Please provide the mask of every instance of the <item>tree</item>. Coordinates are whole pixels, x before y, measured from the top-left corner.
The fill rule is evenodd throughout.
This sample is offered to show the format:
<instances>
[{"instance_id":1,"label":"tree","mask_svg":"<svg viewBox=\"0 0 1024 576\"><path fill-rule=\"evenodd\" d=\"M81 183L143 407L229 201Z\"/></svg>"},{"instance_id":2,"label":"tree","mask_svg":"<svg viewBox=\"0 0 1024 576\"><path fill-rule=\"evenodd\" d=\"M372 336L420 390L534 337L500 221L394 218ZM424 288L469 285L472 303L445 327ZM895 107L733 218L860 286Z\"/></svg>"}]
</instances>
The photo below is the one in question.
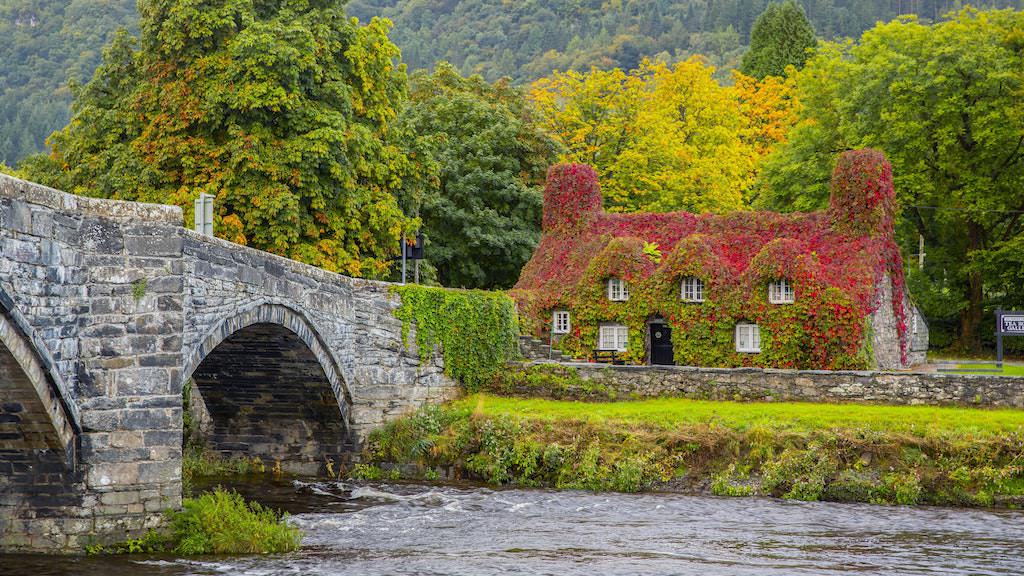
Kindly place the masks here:
<instances>
[{"instance_id":1,"label":"tree","mask_svg":"<svg viewBox=\"0 0 1024 576\"><path fill-rule=\"evenodd\" d=\"M566 149L559 161L592 164L598 172L607 207L614 211L662 211L683 209L697 212L734 210L742 207L744 191L750 186L756 161L755 148L742 137L744 119L734 92L713 80L713 70L695 57L671 66L644 60L640 68L627 74L621 70L557 73L534 84L530 93L543 118L543 124Z\"/></svg>"},{"instance_id":2,"label":"tree","mask_svg":"<svg viewBox=\"0 0 1024 576\"><path fill-rule=\"evenodd\" d=\"M776 208L822 206L830 163L826 158L836 150L871 146L883 150L892 162L897 194L904 211L900 229L904 246L916 249L918 234L924 237L928 256L923 274L914 285L923 300L943 307L925 310L934 316L959 319L959 346L968 351L979 351L982 343L982 322L986 305L1022 303L1019 248L1024 234L1024 111L1024 49L1020 32L1024 27L1024 12L964 10L945 22L927 26L908 16L867 31L857 43L828 44L797 76L797 91L801 104L800 121L788 140L764 166L769 192L763 203Z\"/></svg>"},{"instance_id":3,"label":"tree","mask_svg":"<svg viewBox=\"0 0 1024 576\"><path fill-rule=\"evenodd\" d=\"M216 196L218 234L232 240L351 275L378 275L388 268L402 229L415 224L403 216L393 194L415 166L388 136L406 87L404 69L395 65L399 50L388 40L388 22L376 19L363 27L347 17L336 1L320 0L299 3L271 0L255 8L250 2L233 0L148 0L140 3L140 38L120 32L104 53L103 62L87 85L76 90L71 123L51 137L52 155L25 163L26 175L79 194L178 204L190 215L192 201L202 191Z\"/></svg>"},{"instance_id":4,"label":"tree","mask_svg":"<svg viewBox=\"0 0 1024 576\"><path fill-rule=\"evenodd\" d=\"M490 84L478 76L463 78L449 63L441 62L432 73L418 72L411 77L409 100L401 115L401 128L404 133L417 136L416 154L422 163L436 170L437 178L423 191L419 212L429 244L426 258L436 268L438 280L444 285L478 288L507 288L516 282L521 268L532 254L539 239L541 206L540 184L556 153L556 143L539 129L522 92L504 80Z\"/></svg>"},{"instance_id":5,"label":"tree","mask_svg":"<svg viewBox=\"0 0 1024 576\"><path fill-rule=\"evenodd\" d=\"M742 141L752 148L755 160L755 181L745 201L749 204L755 200L761 185L757 176L765 159L787 140L790 131L797 122L797 111L799 107L795 92L795 78L788 77L767 76L760 81L735 70L731 73L733 77L733 90L742 119L740 135Z\"/></svg>"},{"instance_id":6,"label":"tree","mask_svg":"<svg viewBox=\"0 0 1024 576\"><path fill-rule=\"evenodd\" d=\"M743 57L740 69L744 74L760 79L770 76L785 76L787 66L793 66L797 69L802 68L816 44L815 33L802 8L792 0L784 0L781 4L773 2L769 4L755 22L751 32L750 47Z\"/></svg>"}]
</instances>

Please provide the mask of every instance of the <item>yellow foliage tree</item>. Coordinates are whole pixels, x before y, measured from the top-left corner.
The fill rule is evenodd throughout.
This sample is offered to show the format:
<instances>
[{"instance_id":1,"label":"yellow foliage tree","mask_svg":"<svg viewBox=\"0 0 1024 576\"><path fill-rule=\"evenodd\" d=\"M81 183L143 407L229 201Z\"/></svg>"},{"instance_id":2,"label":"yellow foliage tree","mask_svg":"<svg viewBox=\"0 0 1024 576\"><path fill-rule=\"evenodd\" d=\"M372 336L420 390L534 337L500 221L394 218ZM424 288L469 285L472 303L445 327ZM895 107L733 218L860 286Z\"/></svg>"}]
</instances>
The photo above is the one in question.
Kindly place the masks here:
<instances>
[{"instance_id":1,"label":"yellow foliage tree","mask_svg":"<svg viewBox=\"0 0 1024 576\"><path fill-rule=\"evenodd\" d=\"M672 65L644 60L638 69L628 73L618 70L556 73L531 85L531 97L543 119L543 125L565 148L560 161L590 163L599 173L607 209L614 211L662 211L677 210L725 212L743 208L747 191L752 187L760 159L783 138L793 122L792 82L774 77L761 82L742 75L735 75L737 86L723 87L713 77L714 69L695 57Z\"/></svg>"},{"instance_id":2,"label":"yellow foliage tree","mask_svg":"<svg viewBox=\"0 0 1024 576\"><path fill-rule=\"evenodd\" d=\"M762 158L776 146L785 142L789 131L796 124L798 113L798 102L795 91L795 74L785 77L769 76L760 81L735 70L732 73L734 84L733 88L743 121L741 136L746 142L754 147L758 158Z\"/></svg>"}]
</instances>

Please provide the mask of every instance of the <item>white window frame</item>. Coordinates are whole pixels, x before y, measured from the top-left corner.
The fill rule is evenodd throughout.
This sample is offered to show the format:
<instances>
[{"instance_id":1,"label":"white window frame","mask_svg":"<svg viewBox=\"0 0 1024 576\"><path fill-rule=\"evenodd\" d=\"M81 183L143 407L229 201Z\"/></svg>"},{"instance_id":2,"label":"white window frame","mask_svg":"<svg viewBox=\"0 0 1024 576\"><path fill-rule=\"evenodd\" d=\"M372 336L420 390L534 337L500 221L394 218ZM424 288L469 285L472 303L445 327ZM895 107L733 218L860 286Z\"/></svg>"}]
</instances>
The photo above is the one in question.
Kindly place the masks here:
<instances>
[{"instance_id":1,"label":"white window frame","mask_svg":"<svg viewBox=\"0 0 1024 576\"><path fill-rule=\"evenodd\" d=\"M611 350L621 352L626 352L628 345L628 327L620 324L604 324L599 327L599 334L598 349L603 350Z\"/></svg>"},{"instance_id":2,"label":"white window frame","mask_svg":"<svg viewBox=\"0 0 1024 576\"><path fill-rule=\"evenodd\" d=\"M681 290L680 295L682 300L688 302L701 303L705 301L704 294L705 285L703 279L695 277L686 277L681 280Z\"/></svg>"},{"instance_id":3,"label":"white window frame","mask_svg":"<svg viewBox=\"0 0 1024 576\"><path fill-rule=\"evenodd\" d=\"M787 279L771 280L768 285L768 289L769 303L774 304L791 304L795 302L795 291L791 282Z\"/></svg>"},{"instance_id":4,"label":"white window frame","mask_svg":"<svg viewBox=\"0 0 1024 576\"><path fill-rule=\"evenodd\" d=\"M611 278L607 280L607 298L611 301L628 301L629 295L628 283L624 280L620 278Z\"/></svg>"},{"instance_id":5,"label":"white window frame","mask_svg":"<svg viewBox=\"0 0 1024 576\"><path fill-rule=\"evenodd\" d=\"M735 348L737 352L744 353L761 353L759 325L749 323L741 323L736 325L735 330Z\"/></svg>"},{"instance_id":6,"label":"white window frame","mask_svg":"<svg viewBox=\"0 0 1024 576\"><path fill-rule=\"evenodd\" d=\"M571 328L571 320L569 311L561 310L556 310L553 312L552 325L552 334L566 334L570 332Z\"/></svg>"}]
</instances>

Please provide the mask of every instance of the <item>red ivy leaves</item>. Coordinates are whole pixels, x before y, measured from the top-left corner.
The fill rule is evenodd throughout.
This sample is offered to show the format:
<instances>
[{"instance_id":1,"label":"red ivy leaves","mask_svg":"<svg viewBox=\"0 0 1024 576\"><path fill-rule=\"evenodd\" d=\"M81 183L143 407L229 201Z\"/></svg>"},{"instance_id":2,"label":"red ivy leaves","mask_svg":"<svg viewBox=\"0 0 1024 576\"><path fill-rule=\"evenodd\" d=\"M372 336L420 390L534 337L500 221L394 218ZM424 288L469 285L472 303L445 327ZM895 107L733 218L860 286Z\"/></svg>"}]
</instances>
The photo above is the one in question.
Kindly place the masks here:
<instances>
[{"instance_id":1,"label":"red ivy leaves","mask_svg":"<svg viewBox=\"0 0 1024 576\"><path fill-rule=\"evenodd\" d=\"M891 168L880 152L862 149L842 154L832 181L832 205L827 213L740 212L724 215L676 213L610 214L602 212L600 191L594 170L586 165L561 165L550 168L545 193L544 234L536 252L525 268L512 295L517 299L525 328L540 335L549 329L551 309L572 309L574 331L562 341L562 349L582 357L595 346L598 322L617 321L630 326L630 357L642 362L645 322L652 315L662 316L678 329L673 333L677 362L700 365L754 365L807 368L860 368L866 366L864 319L879 306L876 287L887 275L892 285L893 301L904 365L906 361L905 285L900 254L893 238L894 199ZM762 328L762 354L735 354L732 328L738 320L756 321ZM767 303L766 282L785 277L794 283L798 301L794 305L774 306ZM679 281L688 275L704 278L706 302L698 305L681 302ZM630 283L630 302L610 304L604 294L604 279L622 277ZM642 253L644 242L657 243L664 257L658 266Z\"/></svg>"}]
</instances>

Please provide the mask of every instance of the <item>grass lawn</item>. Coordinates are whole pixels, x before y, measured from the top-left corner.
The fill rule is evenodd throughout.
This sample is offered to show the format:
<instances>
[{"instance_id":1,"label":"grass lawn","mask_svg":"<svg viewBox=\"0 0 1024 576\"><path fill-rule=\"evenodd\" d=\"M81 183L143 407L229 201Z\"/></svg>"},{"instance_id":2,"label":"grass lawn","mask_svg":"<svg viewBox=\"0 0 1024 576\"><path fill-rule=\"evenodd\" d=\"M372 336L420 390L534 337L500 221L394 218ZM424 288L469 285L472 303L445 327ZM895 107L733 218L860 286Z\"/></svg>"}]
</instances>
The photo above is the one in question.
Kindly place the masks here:
<instances>
[{"instance_id":1,"label":"grass lawn","mask_svg":"<svg viewBox=\"0 0 1024 576\"><path fill-rule=\"evenodd\" d=\"M922 406L889 406L856 404L762 403L693 400L676 398L594 403L526 398L514 398L477 394L457 401L455 407L485 416L510 416L552 421L579 420L597 423L615 422L652 425L670 429L681 424L713 423L739 432L758 427L804 431L838 428L865 429L889 432L903 432L918 436L951 434L961 436L988 436L1024 431L1024 410L1002 409L981 409Z\"/></svg>"},{"instance_id":2,"label":"grass lawn","mask_svg":"<svg viewBox=\"0 0 1024 576\"><path fill-rule=\"evenodd\" d=\"M1024 376L1024 365L1010 365L1003 363L1002 372L952 372L960 374L978 374L991 375L1014 376ZM994 362L989 364L957 364L956 369L977 370L997 370Z\"/></svg>"}]
</instances>

